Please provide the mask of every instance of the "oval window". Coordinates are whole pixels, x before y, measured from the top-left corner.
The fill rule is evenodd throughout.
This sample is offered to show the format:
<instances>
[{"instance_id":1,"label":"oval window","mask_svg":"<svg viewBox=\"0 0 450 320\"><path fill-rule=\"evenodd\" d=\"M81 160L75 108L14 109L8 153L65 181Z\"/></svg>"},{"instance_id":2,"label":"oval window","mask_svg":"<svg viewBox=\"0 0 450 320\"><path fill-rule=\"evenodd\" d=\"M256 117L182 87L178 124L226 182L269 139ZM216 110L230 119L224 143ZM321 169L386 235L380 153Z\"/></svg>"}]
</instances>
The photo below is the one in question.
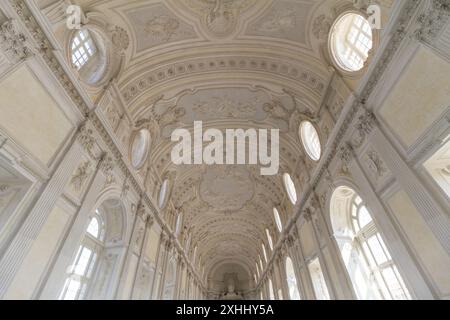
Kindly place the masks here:
<instances>
[{"instance_id":1,"label":"oval window","mask_svg":"<svg viewBox=\"0 0 450 320\"><path fill-rule=\"evenodd\" d=\"M159 194L159 203L158 201L159 206L161 209L165 206L166 202L168 187L168 181L169 180L165 179L162 184L161 187Z\"/></svg>"},{"instance_id":2,"label":"oval window","mask_svg":"<svg viewBox=\"0 0 450 320\"><path fill-rule=\"evenodd\" d=\"M273 212L275 221L278 229L281 233L282 230L282 224L280 216L278 210L275 208L273 208Z\"/></svg>"},{"instance_id":3,"label":"oval window","mask_svg":"<svg viewBox=\"0 0 450 320\"><path fill-rule=\"evenodd\" d=\"M299 130L299 134L303 145L305 150L308 155L312 160L316 161L320 160L321 154L321 146L319 136L317 131L311 122L307 121L303 121L300 125Z\"/></svg>"},{"instance_id":4,"label":"oval window","mask_svg":"<svg viewBox=\"0 0 450 320\"><path fill-rule=\"evenodd\" d=\"M150 132L146 129L141 129L134 137L131 146L131 160L132 166L136 169L140 169L144 164L147 158L149 150L150 142Z\"/></svg>"},{"instance_id":5,"label":"oval window","mask_svg":"<svg viewBox=\"0 0 450 320\"><path fill-rule=\"evenodd\" d=\"M364 67L364 64L368 58L369 52L372 48L373 44L373 35L371 26L365 17L357 13L351 12L343 15L337 19L330 32L330 47L333 58L339 67L346 71L353 72L360 70Z\"/></svg>"},{"instance_id":6,"label":"oval window","mask_svg":"<svg viewBox=\"0 0 450 320\"><path fill-rule=\"evenodd\" d=\"M293 181L291 177L288 173L285 173L283 176L284 185L289 198L292 203L294 206L297 201L297 195L295 186Z\"/></svg>"}]
</instances>

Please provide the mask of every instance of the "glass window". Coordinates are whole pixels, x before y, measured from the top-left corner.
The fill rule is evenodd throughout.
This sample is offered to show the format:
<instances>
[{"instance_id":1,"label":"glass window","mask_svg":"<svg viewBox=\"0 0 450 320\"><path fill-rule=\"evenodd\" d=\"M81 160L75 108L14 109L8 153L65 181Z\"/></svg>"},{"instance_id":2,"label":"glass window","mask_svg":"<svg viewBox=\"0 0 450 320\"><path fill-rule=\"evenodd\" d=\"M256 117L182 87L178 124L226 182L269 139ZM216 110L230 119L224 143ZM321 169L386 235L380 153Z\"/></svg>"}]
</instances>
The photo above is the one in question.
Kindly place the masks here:
<instances>
[{"instance_id":1,"label":"glass window","mask_svg":"<svg viewBox=\"0 0 450 320\"><path fill-rule=\"evenodd\" d=\"M273 212L275 220L277 227L280 232L282 231L282 224L280 216L278 210L275 208L273 208Z\"/></svg>"},{"instance_id":2,"label":"glass window","mask_svg":"<svg viewBox=\"0 0 450 320\"><path fill-rule=\"evenodd\" d=\"M75 35L72 41L71 52L72 50L72 62L78 70L84 65L88 62L88 61L97 51L96 47L93 40L90 35L89 31L85 29L82 29Z\"/></svg>"},{"instance_id":3,"label":"glass window","mask_svg":"<svg viewBox=\"0 0 450 320\"><path fill-rule=\"evenodd\" d=\"M311 122L307 121L303 121L300 125L299 130L300 137L305 150L308 155L312 160L316 161L320 160L321 154L321 146L319 136L317 131Z\"/></svg>"},{"instance_id":4,"label":"glass window","mask_svg":"<svg viewBox=\"0 0 450 320\"><path fill-rule=\"evenodd\" d=\"M293 181L291 177L288 173L286 173L283 175L283 179L286 191L292 204L295 204L297 201L297 195L295 186Z\"/></svg>"},{"instance_id":5,"label":"glass window","mask_svg":"<svg viewBox=\"0 0 450 320\"><path fill-rule=\"evenodd\" d=\"M317 301L318 300L329 300L330 298L328 290L324 276L321 267L320 263L319 258L315 258L308 264L308 268L310 273L313 286Z\"/></svg>"},{"instance_id":6,"label":"glass window","mask_svg":"<svg viewBox=\"0 0 450 320\"><path fill-rule=\"evenodd\" d=\"M178 236L179 236L179 235L181 231L182 220L182 216L181 213L179 213L177 219L175 231L175 235Z\"/></svg>"},{"instance_id":7,"label":"glass window","mask_svg":"<svg viewBox=\"0 0 450 320\"><path fill-rule=\"evenodd\" d=\"M266 263L268 262L268 258L265 246L266 245L262 244L262 248L264 257Z\"/></svg>"},{"instance_id":8,"label":"glass window","mask_svg":"<svg viewBox=\"0 0 450 320\"><path fill-rule=\"evenodd\" d=\"M336 227L333 223L333 229L338 229L347 236L341 238L339 246L348 272L353 284L358 298L363 299L412 299L397 268L386 246L382 236L378 231L370 213L363 201L352 189L345 187L340 187L333 193L331 204L331 214L342 217L349 216L351 224L346 226L344 221L340 227ZM346 212L339 212L339 210L349 210ZM347 239L344 244L342 239ZM344 251L350 251L346 254ZM351 258L344 258L347 256Z\"/></svg>"},{"instance_id":9,"label":"glass window","mask_svg":"<svg viewBox=\"0 0 450 320\"><path fill-rule=\"evenodd\" d=\"M162 184L161 187L159 194L159 207L162 208L165 206L166 202L167 195L168 183L168 179L165 179Z\"/></svg>"},{"instance_id":10,"label":"glass window","mask_svg":"<svg viewBox=\"0 0 450 320\"><path fill-rule=\"evenodd\" d=\"M292 261L289 256L286 259L286 269L287 281L289 292L289 296L291 300L300 300L300 293L299 293L297 281Z\"/></svg>"},{"instance_id":11,"label":"glass window","mask_svg":"<svg viewBox=\"0 0 450 320\"><path fill-rule=\"evenodd\" d=\"M365 62L373 45L373 38L372 30L368 21L362 16L356 13L347 13L338 19L331 30L331 39L330 44L333 57L339 66L345 70L350 71L357 71L363 68Z\"/></svg>"},{"instance_id":12,"label":"glass window","mask_svg":"<svg viewBox=\"0 0 450 320\"><path fill-rule=\"evenodd\" d=\"M271 250L273 250L273 242L272 238L268 229L266 227L266 233L269 245Z\"/></svg>"},{"instance_id":13,"label":"glass window","mask_svg":"<svg viewBox=\"0 0 450 320\"><path fill-rule=\"evenodd\" d=\"M103 221L99 209L96 209L94 218L92 217L86 229L86 235L78 249L76 256L71 266L68 267L67 272L67 277L63 289L60 294L59 299L62 300L80 300L86 298L86 293L98 263L97 259L101 252L103 247Z\"/></svg>"}]
</instances>

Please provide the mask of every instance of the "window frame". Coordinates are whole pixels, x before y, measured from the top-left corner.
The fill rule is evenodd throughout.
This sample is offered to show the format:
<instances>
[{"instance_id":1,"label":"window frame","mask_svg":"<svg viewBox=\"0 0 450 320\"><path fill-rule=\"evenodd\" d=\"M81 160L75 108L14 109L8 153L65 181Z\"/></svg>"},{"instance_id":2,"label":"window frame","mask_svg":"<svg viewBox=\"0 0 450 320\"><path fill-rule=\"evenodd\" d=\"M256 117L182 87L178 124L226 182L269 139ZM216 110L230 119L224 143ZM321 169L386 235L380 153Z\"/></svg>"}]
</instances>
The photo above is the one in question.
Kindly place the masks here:
<instances>
[{"instance_id":1,"label":"window frame","mask_svg":"<svg viewBox=\"0 0 450 320\"><path fill-rule=\"evenodd\" d=\"M367 17L361 12L354 10L342 12L335 20L330 30L328 41L328 48L331 59L336 68L347 75L358 75L364 71L370 60L372 55L371 53L376 47L378 36L377 30L370 28L371 32L371 37L361 28L357 26L355 28L361 31L372 43L372 47L368 50L367 55L359 49L356 45L348 40L352 27L355 26L354 22L358 17L363 19L368 23ZM362 62L361 68L356 69L349 66L348 62L345 62L345 58L338 51L337 44L338 38L344 39L345 43L341 44L346 50L351 49L353 53L356 53ZM346 27L345 31L339 31L338 28L343 24L345 28L346 21L344 21L349 15L353 15L353 17ZM356 42L360 33L358 31L355 41ZM364 21L361 27L365 25Z\"/></svg>"}]
</instances>

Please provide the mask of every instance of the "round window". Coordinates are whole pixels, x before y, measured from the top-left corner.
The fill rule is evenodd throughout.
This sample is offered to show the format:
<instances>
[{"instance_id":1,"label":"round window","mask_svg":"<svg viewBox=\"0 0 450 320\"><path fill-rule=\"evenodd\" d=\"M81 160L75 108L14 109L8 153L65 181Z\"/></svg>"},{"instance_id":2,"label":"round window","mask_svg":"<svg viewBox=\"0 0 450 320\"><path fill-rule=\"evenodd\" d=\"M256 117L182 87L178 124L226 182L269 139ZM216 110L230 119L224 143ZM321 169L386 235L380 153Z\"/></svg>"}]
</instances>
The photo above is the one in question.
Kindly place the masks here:
<instances>
[{"instance_id":1,"label":"round window","mask_svg":"<svg viewBox=\"0 0 450 320\"><path fill-rule=\"evenodd\" d=\"M142 129L136 133L133 139L131 146L131 160L132 166L136 169L140 169L144 164L148 156L150 144L150 132L146 129Z\"/></svg>"},{"instance_id":2,"label":"round window","mask_svg":"<svg viewBox=\"0 0 450 320\"><path fill-rule=\"evenodd\" d=\"M310 121L305 121L300 124L299 130L299 134L305 150L308 155L312 160L316 161L320 160L321 154L321 146L318 133Z\"/></svg>"},{"instance_id":3,"label":"round window","mask_svg":"<svg viewBox=\"0 0 450 320\"><path fill-rule=\"evenodd\" d=\"M368 57L373 45L373 36L372 29L367 19L358 13L350 12L351 13L346 13L337 19L330 32L330 47L333 58L339 67L345 70L345 71L354 72L362 69Z\"/></svg>"}]
</instances>

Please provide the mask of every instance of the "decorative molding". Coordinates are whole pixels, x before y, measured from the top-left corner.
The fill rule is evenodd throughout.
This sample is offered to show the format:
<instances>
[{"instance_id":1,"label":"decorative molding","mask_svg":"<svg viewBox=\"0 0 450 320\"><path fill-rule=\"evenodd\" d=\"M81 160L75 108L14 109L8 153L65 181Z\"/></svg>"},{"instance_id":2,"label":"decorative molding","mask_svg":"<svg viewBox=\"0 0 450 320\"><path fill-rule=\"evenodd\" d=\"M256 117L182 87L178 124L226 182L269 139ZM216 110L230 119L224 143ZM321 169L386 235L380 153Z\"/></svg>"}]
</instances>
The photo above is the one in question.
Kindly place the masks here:
<instances>
[{"instance_id":1,"label":"decorative molding","mask_svg":"<svg viewBox=\"0 0 450 320\"><path fill-rule=\"evenodd\" d=\"M33 53L29 46L28 42L28 38L20 31L20 28L15 20L10 19L2 24L0 27L0 48L4 53L7 58L11 64L14 64L29 57L33 55Z\"/></svg>"}]
</instances>

